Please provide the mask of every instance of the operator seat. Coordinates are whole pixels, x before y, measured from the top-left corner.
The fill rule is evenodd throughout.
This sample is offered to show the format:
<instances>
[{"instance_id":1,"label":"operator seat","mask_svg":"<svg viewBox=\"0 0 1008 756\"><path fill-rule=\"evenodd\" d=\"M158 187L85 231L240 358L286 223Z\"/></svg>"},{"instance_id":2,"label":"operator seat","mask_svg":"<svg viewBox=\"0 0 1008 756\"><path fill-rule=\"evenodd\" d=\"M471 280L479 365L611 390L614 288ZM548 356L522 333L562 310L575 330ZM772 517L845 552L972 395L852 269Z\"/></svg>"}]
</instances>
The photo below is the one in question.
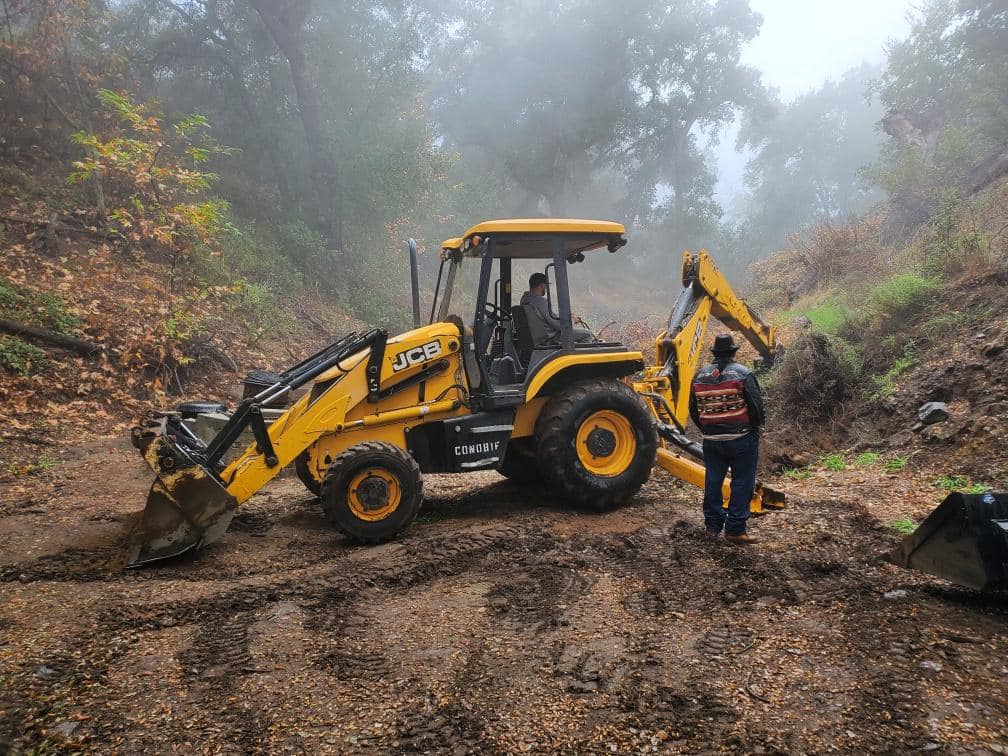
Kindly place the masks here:
<instances>
[{"instance_id":1,"label":"operator seat","mask_svg":"<svg viewBox=\"0 0 1008 756\"><path fill-rule=\"evenodd\" d=\"M533 350L538 346L549 344L552 340L544 324L536 311L530 305L516 305L511 308L511 315L518 356L524 367L528 366Z\"/></svg>"}]
</instances>

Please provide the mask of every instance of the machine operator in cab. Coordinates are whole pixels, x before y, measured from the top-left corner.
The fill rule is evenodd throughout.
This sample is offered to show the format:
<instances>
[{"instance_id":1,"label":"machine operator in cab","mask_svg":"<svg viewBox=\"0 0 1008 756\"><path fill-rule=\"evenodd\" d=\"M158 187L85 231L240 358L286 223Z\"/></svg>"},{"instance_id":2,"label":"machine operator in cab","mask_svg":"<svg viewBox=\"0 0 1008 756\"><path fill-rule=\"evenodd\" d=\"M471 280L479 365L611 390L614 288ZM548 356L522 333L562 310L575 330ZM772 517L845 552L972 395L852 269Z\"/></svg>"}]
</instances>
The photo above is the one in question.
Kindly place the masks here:
<instances>
[{"instance_id":1,"label":"machine operator in cab","mask_svg":"<svg viewBox=\"0 0 1008 756\"><path fill-rule=\"evenodd\" d=\"M750 503L755 488L760 428L764 424L765 414L761 390L754 374L746 367L733 360L738 347L730 335L717 335L712 351L715 361L701 369L694 378L690 396L690 415L703 434L704 463L706 468L703 507L705 526L708 534L715 538L723 532L727 541L742 544L752 544L758 540L747 532ZM722 487L728 470L731 470L730 498L727 514L723 508Z\"/></svg>"},{"instance_id":2,"label":"machine operator in cab","mask_svg":"<svg viewBox=\"0 0 1008 756\"><path fill-rule=\"evenodd\" d=\"M553 340L561 333L561 321L551 314L548 300L546 294L548 279L544 273L536 272L529 277L529 290L523 294L520 300L520 305L531 307L545 326L548 336L548 342ZM586 328L573 326L573 341L580 343L590 341L594 338L590 330ZM574 316L574 321L580 321L580 317Z\"/></svg>"}]
</instances>

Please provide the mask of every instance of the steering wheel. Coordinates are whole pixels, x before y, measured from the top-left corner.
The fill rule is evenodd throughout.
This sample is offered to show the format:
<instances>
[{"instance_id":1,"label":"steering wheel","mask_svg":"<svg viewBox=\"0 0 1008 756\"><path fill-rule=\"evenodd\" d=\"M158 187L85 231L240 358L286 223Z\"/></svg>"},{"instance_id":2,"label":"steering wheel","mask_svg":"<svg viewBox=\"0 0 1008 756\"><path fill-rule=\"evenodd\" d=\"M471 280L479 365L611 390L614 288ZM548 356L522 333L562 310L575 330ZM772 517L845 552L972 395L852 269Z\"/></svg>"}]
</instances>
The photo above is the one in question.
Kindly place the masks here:
<instances>
[{"instance_id":1,"label":"steering wheel","mask_svg":"<svg viewBox=\"0 0 1008 756\"><path fill-rule=\"evenodd\" d=\"M510 319L510 315L506 313L497 305L489 301L486 301L484 307L484 313L492 320L496 323L502 323L506 320Z\"/></svg>"}]
</instances>

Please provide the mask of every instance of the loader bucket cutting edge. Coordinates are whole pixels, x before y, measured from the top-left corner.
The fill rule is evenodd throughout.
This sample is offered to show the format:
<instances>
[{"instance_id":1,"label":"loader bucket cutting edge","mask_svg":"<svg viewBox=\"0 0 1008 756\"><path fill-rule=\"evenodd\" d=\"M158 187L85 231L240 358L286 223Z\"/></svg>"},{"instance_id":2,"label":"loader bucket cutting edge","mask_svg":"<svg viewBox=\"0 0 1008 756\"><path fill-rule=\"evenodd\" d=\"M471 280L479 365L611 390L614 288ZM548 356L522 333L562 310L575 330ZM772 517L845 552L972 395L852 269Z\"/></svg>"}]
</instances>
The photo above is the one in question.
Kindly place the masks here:
<instances>
[{"instance_id":1,"label":"loader bucket cutting edge","mask_svg":"<svg viewBox=\"0 0 1008 756\"><path fill-rule=\"evenodd\" d=\"M152 484L141 519L131 536L126 566L130 568L179 555L217 540L226 530L235 513L237 502L214 476L197 464L177 471L161 473ZM153 444L169 444L165 438L159 438Z\"/></svg>"},{"instance_id":2,"label":"loader bucket cutting edge","mask_svg":"<svg viewBox=\"0 0 1008 756\"><path fill-rule=\"evenodd\" d=\"M921 571L946 579L951 582L980 590L1008 588L1008 493L971 495L953 492L909 535L885 558L896 565Z\"/></svg>"}]
</instances>

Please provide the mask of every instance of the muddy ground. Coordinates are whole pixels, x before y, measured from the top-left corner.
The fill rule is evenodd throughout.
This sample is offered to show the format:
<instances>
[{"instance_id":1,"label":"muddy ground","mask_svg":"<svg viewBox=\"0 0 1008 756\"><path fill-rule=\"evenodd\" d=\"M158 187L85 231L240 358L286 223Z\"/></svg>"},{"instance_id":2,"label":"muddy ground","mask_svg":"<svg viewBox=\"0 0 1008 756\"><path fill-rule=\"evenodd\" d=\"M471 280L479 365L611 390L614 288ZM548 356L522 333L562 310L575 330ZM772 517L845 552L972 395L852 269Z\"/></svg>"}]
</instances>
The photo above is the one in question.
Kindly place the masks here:
<instances>
[{"instance_id":1,"label":"muddy ground","mask_svg":"<svg viewBox=\"0 0 1008 756\"><path fill-rule=\"evenodd\" d=\"M878 557L899 538L885 523L900 513L923 514L938 498L907 473L819 472L806 481L789 481L790 509L760 518L752 528L764 541L753 549L708 541L700 531L697 494L658 472L630 506L604 516L572 512L534 489L516 487L493 473L427 479L428 504L419 522L395 543L373 548L355 547L326 526L318 505L294 478L283 477L243 508L224 539L190 559L132 572L121 571L124 539L144 501L150 473L124 442L109 439L75 450L35 480L0 492L0 751L203 752L567 752L995 752L1008 750L1008 599L982 596L884 564Z\"/></svg>"}]
</instances>

